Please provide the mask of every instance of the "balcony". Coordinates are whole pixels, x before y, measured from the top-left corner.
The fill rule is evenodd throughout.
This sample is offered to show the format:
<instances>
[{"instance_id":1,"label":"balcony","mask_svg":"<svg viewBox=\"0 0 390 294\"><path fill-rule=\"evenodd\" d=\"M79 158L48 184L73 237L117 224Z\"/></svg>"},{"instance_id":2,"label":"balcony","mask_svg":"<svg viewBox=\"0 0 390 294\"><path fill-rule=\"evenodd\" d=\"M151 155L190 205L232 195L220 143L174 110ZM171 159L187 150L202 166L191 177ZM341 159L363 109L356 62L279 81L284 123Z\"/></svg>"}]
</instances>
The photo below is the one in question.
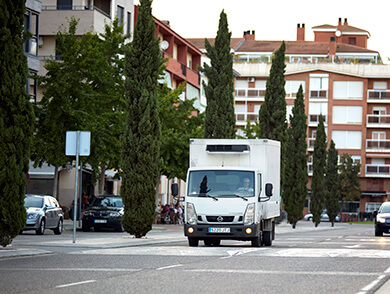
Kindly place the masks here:
<instances>
[{"instance_id":1,"label":"balcony","mask_svg":"<svg viewBox=\"0 0 390 294\"><path fill-rule=\"evenodd\" d=\"M310 127L314 127L318 126L320 114L309 114L308 121L308 123ZM324 124L327 124L327 117L326 115L322 115Z\"/></svg>"},{"instance_id":2,"label":"balcony","mask_svg":"<svg viewBox=\"0 0 390 294\"><path fill-rule=\"evenodd\" d=\"M266 89L254 88L236 88L234 91L235 99L238 101L255 100L264 101L264 98Z\"/></svg>"},{"instance_id":3,"label":"balcony","mask_svg":"<svg viewBox=\"0 0 390 294\"><path fill-rule=\"evenodd\" d=\"M374 114L368 114L367 117L367 127L378 128L389 128L390 126L390 115Z\"/></svg>"},{"instance_id":4,"label":"balcony","mask_svg":"<svg viewBox=\"0 0 390 294\"><path fill-rule=\"evenodd\" d=\"M49 36L55 36L58 30L60 24L66 24L65 28L73 15L79 21L76 34L81 35L89 32L93 28L94 32L100 33L104 33L105 23L111 23L110 12L97 6L82 6L60 7L58 9L57 5L42 5L42 9L39 28L40 30L40 35Z\"/></svg>"},{"instance_id":5,"label":"balcony","mask_svg":"<svg viewBox=\"0 0 390 294\"><path fill-rule=\"evenodd\" d=\"M366 142L366 150L372 152L390 152L390 140L382 139L367 139Z\"/></svg>"},{"instance_id":6,"label":"balcony","mask_svg":"<svg viewBox=\"0 0 390 294\"><path fill-rule=\"evenodd\" d=\"M390 177L390 165L378 165L366 164L365 169L365 175L368 177Z\"/></svg>"},{"instance_id":7,"label":"balcony","mask_svg":"<svg viewBox=\"0 0 390 294\"><path fill-rule=\"evenodd\" d=\"M308 138L307 147L309 152L310 151L314 151L314 145L316 138Z\"/></svg>"},{"instance_id":8,"label":"balcony","mask_svg":"<svg viewBox=\"0 0 390 294\"><path fill-rule=\"evenodd\" d=\"M367 97L367 101L370 103L390 103L390 90L368 90Z\"/></svg>"},{"instance_id":9,"label":"balcony","mask_svg":"<svg viewBox=\"0 0 390 294\"><path fill-rule=\"evenodd\" d=\"M328 90L310 90L310 94L309 98L315 100L319 99L323 100L323 99L327 100L328 98Z\"/></svg>"},{"instance_id":10,"label":"balcony","mask_svg":"<svg viewBox=\"0 0 390 294\"><path fill-rule=\"evenodd\" d=\"M258 120L258 113L252 112L254 113L244 112L236 112L236 124L240 126L246 126L247 122L248 119L254 122Z\"/></svg>"},{"instance_id":11,"label":"balcony","mask_svg":"<svg viewBox=\"0 0 390 294\"><path fill-rule=\"evenodd\" d=\"M307 171L309 176L311 176L313 173L313 164L312 162L308 162L307 165Z\"/></svg>"}]
</instances>

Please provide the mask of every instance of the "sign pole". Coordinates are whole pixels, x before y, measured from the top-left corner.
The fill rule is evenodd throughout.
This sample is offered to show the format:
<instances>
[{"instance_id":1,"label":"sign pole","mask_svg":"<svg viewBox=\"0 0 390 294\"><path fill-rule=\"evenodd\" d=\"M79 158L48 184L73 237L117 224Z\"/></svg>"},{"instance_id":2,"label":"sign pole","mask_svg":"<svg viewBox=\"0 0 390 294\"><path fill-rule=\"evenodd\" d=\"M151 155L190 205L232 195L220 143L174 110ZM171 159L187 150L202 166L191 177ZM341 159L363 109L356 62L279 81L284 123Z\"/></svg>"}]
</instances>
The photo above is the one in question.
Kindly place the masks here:
<instances>
[{"instance_id":1,"label":"sign pole","mask_svg":"<svg viewBox=\"0 0 390 294\"><path fill-rule=\"evenodd\" d=\"M78 176L79 156L79 145L80 135L80 131L77 131L76 136L76 159L75 178L75 191L74 208L73 227L73 243L77 242L76 241L76 233L77 213L77 204L78 184Z\"/></svg>"}]
</instances>

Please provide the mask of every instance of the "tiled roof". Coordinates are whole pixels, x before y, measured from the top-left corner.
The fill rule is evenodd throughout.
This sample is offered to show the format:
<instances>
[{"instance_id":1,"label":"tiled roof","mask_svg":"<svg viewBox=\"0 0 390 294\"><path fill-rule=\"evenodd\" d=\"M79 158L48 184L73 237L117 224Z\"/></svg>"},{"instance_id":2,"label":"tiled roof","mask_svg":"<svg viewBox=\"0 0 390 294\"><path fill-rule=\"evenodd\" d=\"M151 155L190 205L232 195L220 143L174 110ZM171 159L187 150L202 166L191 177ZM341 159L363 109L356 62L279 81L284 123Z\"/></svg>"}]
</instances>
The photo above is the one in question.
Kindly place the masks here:
<instances>
[{"instance_id":1,"label":"tiled roof","mask_svg":"<svg viewBox=\"0 0 390 294\"><path fill-rule=\"evenodd\" d=\"M205 49L205 38L186 38L186 40L190 42L199 49ZM235 48L245 39L243 38L231 38L230 47L234 49ZM211 45L214 45L215 39L216 38L207 38Z\"/></svg>"},{"instance_id":2,"label":"tiled roof","mask_svg":"<svg viewBox=\"0 0 390 294\"><path fill-rule=\"evenodd\" d=\"M329 42L300 41L285 41L286 47L286 54L304 54L323 55L327 55L329 51ZM241 52L275 52L281 45L282 41L267 41L247 40L242 44L236 52L238 54ZM367 49L352 45L340 43L337 43L336 52L339 53L348 53L352 52L365 53L377 53L377 51Z\"/></svg>"},{"instance_id":3,"label":"tiled roof","mask_svg":"<svg viewBox=\"0 0 390 294\"><path fill-rule=\"evenodd\" d=\"M341 27L341 31L344 32L353 32L360 33L364 32L369 34L369 32L365 30L355 27L348 25L342 25ZM323 24L325 25L321 25L312 27L313 30L320 29L335 29L335 30L339 27L327 24Z\"/></svg>"}]
</instances>

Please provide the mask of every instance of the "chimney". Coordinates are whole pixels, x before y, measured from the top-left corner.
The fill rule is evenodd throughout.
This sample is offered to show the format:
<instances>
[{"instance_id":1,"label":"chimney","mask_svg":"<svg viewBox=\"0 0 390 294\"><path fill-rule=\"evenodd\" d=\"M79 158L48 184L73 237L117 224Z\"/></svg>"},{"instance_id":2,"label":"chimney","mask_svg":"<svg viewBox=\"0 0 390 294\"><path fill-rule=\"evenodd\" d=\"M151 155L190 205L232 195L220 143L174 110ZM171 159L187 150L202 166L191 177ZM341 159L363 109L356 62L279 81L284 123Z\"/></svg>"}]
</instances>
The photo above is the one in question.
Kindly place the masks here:
<instances>
[{"instance_id":1,"label":"chimney","mask_svg":"<svg viewBox=\"0 0 390 294\"><path fill-rule=\"evenodd\" d=\"M342 25L342 18L339 18L338 23L337 29L341 31Z\"/></svg>"},{"instance_id":2,"label":"chimney","mask_svg":"<svg viewBox=\"0 0 390 294\"><path fill-rule=\"evenodd\" d=\"M347 18L344 18L344 25L348 25L348 23Z\"/></svg>"},{"instance_id":3,"label":"chimney","mask_svg":"<svg viewBox=\"0 0 390 294\"><path fill-rule=\"evenodd\" d=\"M245 40L255 40L255 32L256 31L252 30L252 35L250 30L248 30L248 31L244 31L244 35L243 36Z\"/></svg>"},{"instance_id":4,"label":"chimney","mask_svg":"<svg viewBox=\"0 0 390 294\"><path fill-rule=\"evenodd\" d=\"M331 57L336 55L336 42L335 37L330 37L329 50L329 55L330 59Z\"/></svg>"},{"instance_id":5,"label":"chimney","mask_svg":"<svg viewBox=\"0 0 390 294\"><path fill-rule=\"evenodd\" d=\"M300 24L297 24L297 41L305 41L305 24L302 24L302 28Z\"/></svg>"}]
</instances>

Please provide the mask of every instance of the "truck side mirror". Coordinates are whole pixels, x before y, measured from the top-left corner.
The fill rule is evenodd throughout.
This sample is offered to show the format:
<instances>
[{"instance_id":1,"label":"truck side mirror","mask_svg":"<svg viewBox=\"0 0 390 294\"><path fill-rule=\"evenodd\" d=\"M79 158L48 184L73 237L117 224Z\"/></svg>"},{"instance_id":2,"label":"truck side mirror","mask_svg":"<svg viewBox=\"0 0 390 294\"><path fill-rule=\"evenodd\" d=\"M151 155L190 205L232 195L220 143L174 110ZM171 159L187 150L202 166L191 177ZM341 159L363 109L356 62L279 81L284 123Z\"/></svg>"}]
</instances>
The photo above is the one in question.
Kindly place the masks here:
<instances>
[{"instance_id":1,"label":"truck side mirror","mask_svg":"<svg viewBox=\"0 0 390 294\"><path fill-rule=\"evenodd\" d=\"M267 183L265 187L265 193L267 197L271 197L273 194L273 187L272 183Z\"/></svg>"},{"instance_id":2,"label":"truck side mirror","mask_svg":"<svg viewBox=\"0 0 390 294\"><path fill-rule=\"evenodd\" d=\"M178 194L178 184L176 183L172 183L171 186L171 192L172 196L176 197Z\"/></svg>"}]
</instances>

